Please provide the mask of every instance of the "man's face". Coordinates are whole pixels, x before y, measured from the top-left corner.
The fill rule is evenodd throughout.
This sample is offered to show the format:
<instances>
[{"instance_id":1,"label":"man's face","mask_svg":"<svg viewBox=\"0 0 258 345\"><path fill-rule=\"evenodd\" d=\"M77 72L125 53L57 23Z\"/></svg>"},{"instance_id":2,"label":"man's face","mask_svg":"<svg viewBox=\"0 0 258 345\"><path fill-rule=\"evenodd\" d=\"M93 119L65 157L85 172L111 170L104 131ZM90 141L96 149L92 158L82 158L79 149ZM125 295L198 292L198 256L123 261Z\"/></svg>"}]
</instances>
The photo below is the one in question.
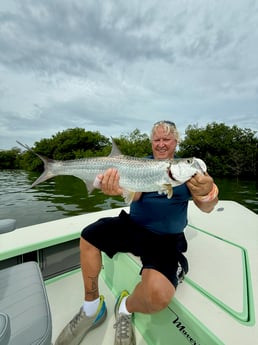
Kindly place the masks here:
<instances>
[{"instance_id":1,"label":"man's face","mask_svg":"<svg viewBox=\"0 0 258 345\"><path fill-rule=\"evenodd\" d=\"M153 155L155 159L169 159L174 157L174 153L177 145L177 142L172 133L166 133L166 132L162 126L159 126L155 131L152 140L152 147Z\"/></svg>"}]
</instances>

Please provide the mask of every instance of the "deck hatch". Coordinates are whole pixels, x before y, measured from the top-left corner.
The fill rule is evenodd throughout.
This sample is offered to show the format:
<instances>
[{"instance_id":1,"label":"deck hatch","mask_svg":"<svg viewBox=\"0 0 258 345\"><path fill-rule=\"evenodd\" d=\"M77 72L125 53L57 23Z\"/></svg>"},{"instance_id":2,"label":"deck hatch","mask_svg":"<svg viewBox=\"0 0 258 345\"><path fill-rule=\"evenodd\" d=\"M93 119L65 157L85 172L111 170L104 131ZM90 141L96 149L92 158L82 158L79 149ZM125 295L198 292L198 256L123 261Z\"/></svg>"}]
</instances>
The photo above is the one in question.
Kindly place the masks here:
<instances>
[{"instance_id":1,"label":"deck hatch","mask_svg":"<svg viewBox=\"0 0 258 345\"><path fill-rule=\"evenodd\" d=\"M248 258L245 249L240 246L213 235L191 225L186 228L186 236L189 243L189 247L187 255L190 265L189 273L186 278L186 282L203 294L227 312L240 321L245 322L250 321L251 315L250 307L251 289L250 273L248 267ZM191 262L195 262L195 265L191 265Z\"/></svg>"}]
</instances>

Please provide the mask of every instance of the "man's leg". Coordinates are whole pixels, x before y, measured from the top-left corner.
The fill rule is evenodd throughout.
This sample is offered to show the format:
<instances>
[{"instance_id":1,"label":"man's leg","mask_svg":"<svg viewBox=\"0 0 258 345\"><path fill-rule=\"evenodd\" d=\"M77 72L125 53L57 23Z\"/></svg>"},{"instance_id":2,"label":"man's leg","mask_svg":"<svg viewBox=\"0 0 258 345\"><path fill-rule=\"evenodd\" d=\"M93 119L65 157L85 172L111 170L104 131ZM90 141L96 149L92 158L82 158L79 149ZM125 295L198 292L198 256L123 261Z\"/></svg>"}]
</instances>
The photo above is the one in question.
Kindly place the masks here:
<instances>
[{"instance_id":1,"label":"man's leg","mask_svg":"<svg viewBox=\"0 0 258 345\"><path fill-rule=\"evenodd\" d=\"M139 312L149 314L157 312L167 307L175 292L175 288L171 282L161 273L153 269L143 269L142 274L142 279L140 283L139 282L130 296L125 289L121 294L116 303L115 310L116 323L115 324L116 331L115 336L115 345L135 345L136 341L132 321L132 313Z\"/></svg>"},{"instance_id":2,"label":"man's leg","mask_svg":"<svg viewBox=\"0 0 258 345\"><path fill-rule=\"evenodd\" d=\"M106 318L107 311L103 296L99 296L98 279L102 264L101 253L102 252L81 237L80 244L80 250L81 268L83 277L85 292L85 300L83 305L74 317L62 331L56 340L55 345L79 345L88 332L103 323Z\"/></svg>"},{"instance_id":3,"label":"man's leg","mask_svg":"<svg viewBox=\"0 0 258 345\"><path fill-rule=\"evenodd\" d=\"M128 312L139 312L149 314L157 312L165 308L169 303L173 297L175 293L175 288L171 282L161 273L153 269L143 269L142 274L142 279L140 283L136 286L132 294L127 298L126 305Z\"/></svg>"},{"instance_id":4,"label":"man's leg","mask_svg":"<svg viewBox=\"0 0 258 345\"><path fill-rule=\"evenodd\" d=\"M102 265L102 259L100 250L95 247L88 242L83 238L81 236L80 243L80 260L85 292L85 301L92 301L98 298L99 296L98 278Z\"/></svg>"}]
</instances>

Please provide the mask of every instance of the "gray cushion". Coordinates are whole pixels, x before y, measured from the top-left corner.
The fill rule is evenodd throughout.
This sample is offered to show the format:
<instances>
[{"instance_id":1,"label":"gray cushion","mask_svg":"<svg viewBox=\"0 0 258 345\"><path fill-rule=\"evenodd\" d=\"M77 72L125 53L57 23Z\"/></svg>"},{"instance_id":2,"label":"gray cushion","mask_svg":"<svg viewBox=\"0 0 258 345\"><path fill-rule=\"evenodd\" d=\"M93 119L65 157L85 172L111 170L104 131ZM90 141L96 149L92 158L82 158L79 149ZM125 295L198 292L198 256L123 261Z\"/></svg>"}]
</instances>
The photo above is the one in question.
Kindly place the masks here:
<instances>
[{"instance_id":1,"label":"gray cushion","mask_svg":"<svg viewBox=\"0 0 258 345\"><path fill-rule=\"evenodd\" d=\"M52 327L50 309L44 283L42 277L38 264L35 262L28 262L5 269L0 270L0 311L9 315L11 327L11 336L8 345L51 345Z\"/></svg>"},{"instance_id":2,"label":"gray cushion","mask_svg":"<svg viewBox=\"0 0 258 345\"><path fill-rule=\"evenodd\" d=\"M5 313L0 313L0 344L3 345L7 345L9 341L10 337L10 321L9 316Z\"/></svg>"},{"instance_id":3,"label":"gray cushion","mask_svg":"<svg viewBox=\"0 0 258 345\"><path fill-rule=\"evenodd\" d=\"M16 220L14 219L2 219L4 220L0 220L0 234L3 233L9 232L14 230L16 227Z\"/></svg>"}]
</instances>

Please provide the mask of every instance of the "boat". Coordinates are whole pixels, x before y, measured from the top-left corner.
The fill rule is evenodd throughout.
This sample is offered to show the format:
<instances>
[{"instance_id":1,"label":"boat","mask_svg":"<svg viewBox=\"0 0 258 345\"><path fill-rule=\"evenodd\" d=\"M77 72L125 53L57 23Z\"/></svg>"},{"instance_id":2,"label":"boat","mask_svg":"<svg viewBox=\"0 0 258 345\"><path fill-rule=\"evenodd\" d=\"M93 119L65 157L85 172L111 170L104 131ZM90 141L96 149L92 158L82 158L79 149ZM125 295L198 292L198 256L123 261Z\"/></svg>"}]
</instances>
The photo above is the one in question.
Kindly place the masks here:
<instances>
[{"instance_id":1,"label":"boat","mask_svg":"<svg viewBox=\"0 0 258 345\"><path fill-rule=\"evenodd\" d=\"M258 260L258 218L256 214L238 203L227 200L220 200L211 214L202 213L190 200L188 212L188 224L185 230L185 234L188 241L188 250L186 254L189 264L189 272L177 289L176 294L166 309L153 315L135 314L134 321L136 332L137 345L219 345L256 344L258 337ZM79 239L82 228L102 217L118 215L122 209L129 210L125 207L89 213L17 229L0 234L0 270L35 260L39 266L43 277L52 316L52 343L54 343L60 331L77 312L83 300L83 286L79 258ZM130 254L118 254L111 260L103 253L103 267L100 278L100 289L106 300L108 311L107 320L99 327L91 331L80 344L104 345L113 344L114 334L114 303L121 290L126 289L131 292L139 279L140 262L138 258Z\"/></svg>"}]
</instances>

